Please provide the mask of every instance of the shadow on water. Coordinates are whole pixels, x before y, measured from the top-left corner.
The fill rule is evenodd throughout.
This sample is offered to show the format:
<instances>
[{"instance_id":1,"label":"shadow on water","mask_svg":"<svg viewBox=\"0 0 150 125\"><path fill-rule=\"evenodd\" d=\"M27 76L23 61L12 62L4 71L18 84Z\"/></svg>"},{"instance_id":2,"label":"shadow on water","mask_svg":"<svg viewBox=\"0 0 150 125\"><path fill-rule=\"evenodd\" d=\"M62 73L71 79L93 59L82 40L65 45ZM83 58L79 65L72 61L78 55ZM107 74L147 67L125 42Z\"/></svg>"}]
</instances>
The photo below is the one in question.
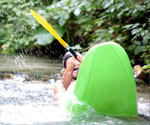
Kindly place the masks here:
<instances>
[{"instance_id":1,"label":"shadow on water","mask_svg":"<svg viewBox=\"0 0 150 125\"><path fill-rule=\"evenodd\" d=\"M95 124L112 125L116 125L121 124L125 125L129 124L134 125L149 125L149 119L145 120L143 117L133 118L124 118L104 116L97 114L93 109L89 108L88 112L81 113L76 115L68 114L64 105L59 108L55 100L54 102L53 83L58 79L60 79L60 72L62 68L61 60L54 59L50 59L46 57L38 57L18 55L19 56L0 56L0 73L4 74L6 73L10 73L14 74L15 78L11 79L4 79L0 80L0 125L19 125L23 124L30 125L51 125L62 124L75 125L73 124L80 125L86 124L91 125ZM150 117L149 111L150 107L149 104L149 93L138 93L138 112L142 117L142 115L148 118ZM52 80L51 84L46 80Z\"/></svg>"}]
</instances>

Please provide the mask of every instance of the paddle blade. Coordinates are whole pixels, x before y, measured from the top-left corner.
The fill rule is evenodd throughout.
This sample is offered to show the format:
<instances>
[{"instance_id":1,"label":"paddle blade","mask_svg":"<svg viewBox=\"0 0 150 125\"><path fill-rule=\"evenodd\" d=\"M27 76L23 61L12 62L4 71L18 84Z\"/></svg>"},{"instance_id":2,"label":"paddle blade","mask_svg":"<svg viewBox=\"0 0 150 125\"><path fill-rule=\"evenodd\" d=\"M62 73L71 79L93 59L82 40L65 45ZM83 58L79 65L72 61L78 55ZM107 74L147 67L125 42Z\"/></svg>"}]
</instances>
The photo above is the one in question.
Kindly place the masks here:
<instances>
[{"instance_id":1,"label":"paddle blade","mask_svg":"<svg viewBox=\"0 0 150 125\"><path fill-rule=\"evenodd\" d=\"M34 11L31 9L30 12L31 12L33 16L37 21L38 22L48 31L58 40L63 47L67 49L68 46L66 42L60 37L49 23L42 17Z\"/></svg>"}]
</instances>

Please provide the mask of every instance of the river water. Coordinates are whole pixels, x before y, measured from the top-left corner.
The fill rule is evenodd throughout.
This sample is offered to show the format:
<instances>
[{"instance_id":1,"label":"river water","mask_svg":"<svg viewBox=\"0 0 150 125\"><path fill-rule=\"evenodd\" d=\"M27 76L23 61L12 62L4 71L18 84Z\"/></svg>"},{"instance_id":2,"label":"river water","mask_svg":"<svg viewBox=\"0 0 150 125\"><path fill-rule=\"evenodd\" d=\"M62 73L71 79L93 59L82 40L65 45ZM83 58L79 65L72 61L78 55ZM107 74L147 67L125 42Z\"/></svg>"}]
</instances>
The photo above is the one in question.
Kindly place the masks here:
<instances>
[{"instance_id":1,"label":"river water","mask_svg":"<svg viewBox=\"0 0 150 125\"><path fill-rule=\"evenodd\" d=\"M62 65L60 60L46 58L19 55L17 56L0 56L0 73L11 73L16 74L10 79L4 79L0 80L0 125L48 125L63 124L67 125L76 124L86 124L91 125L95 124L109 125L125 124L136 125L150 125L149 117L150 119L150 102L148 93L138 93L138 114L140 114L139 118L119 118L100 115L96 113L93 109L89 108L88 112L82 112L84 113L74 115L67 112L65 107L65 103L60 105L54 100L53 85L54 82L61 77L60 72L62 68ZM142 115L149 119L146 119L140 116Z\"/></svg>"}]
</instances>

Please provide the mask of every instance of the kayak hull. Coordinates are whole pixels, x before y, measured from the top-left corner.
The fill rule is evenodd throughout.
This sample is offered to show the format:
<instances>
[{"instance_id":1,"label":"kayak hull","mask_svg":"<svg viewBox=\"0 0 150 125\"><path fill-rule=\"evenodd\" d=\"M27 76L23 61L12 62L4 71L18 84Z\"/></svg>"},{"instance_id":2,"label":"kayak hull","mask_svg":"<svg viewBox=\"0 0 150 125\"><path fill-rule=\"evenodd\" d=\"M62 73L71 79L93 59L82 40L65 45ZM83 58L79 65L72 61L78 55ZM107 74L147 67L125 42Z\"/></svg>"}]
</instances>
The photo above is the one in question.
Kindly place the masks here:
<instances>
[{"instance_id":1,"label":"kayak hull","mask_svg":"<svg viewBox=\"0 0 150 125\"><path fill-rule=\"evenodd\" d=\"M118 44L113 42L105 42L107 43L102 43L95 46L88 51L83 60L80 67L77 79L76 85L74 90L74 94L79 101L87 104L93 108L98 113L103 115L116 116L129 116L133 117L137 116L137 97L136 86L130 62L128 57L126 53L122 47ZM82 107L78 110L78 112L83 111ZM73 109L72 112L74 112ZM85 110L85 105L84 108Z\"/></svg>"}]
</instances>

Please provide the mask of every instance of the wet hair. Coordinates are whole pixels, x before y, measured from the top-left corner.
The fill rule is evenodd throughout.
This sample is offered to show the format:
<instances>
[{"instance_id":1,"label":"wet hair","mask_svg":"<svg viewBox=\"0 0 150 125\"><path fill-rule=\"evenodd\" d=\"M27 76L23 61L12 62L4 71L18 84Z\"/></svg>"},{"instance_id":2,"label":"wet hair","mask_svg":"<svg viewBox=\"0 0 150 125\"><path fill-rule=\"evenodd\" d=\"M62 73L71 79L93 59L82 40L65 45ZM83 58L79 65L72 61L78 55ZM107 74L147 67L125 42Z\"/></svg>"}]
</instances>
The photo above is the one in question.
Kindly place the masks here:
<instances>
[{"instance_id":1,"label":"wet hair","mask_svg":"<svg viewBox=\"0 0 150 125\"><path fill-rule=\"evenodd\" d=\"M66 63L67 59L68 59L73 56L70 52L66 52L66 53L63 58L63 65L65 69L66 67Z\"/></svg>"}]
</instances>

